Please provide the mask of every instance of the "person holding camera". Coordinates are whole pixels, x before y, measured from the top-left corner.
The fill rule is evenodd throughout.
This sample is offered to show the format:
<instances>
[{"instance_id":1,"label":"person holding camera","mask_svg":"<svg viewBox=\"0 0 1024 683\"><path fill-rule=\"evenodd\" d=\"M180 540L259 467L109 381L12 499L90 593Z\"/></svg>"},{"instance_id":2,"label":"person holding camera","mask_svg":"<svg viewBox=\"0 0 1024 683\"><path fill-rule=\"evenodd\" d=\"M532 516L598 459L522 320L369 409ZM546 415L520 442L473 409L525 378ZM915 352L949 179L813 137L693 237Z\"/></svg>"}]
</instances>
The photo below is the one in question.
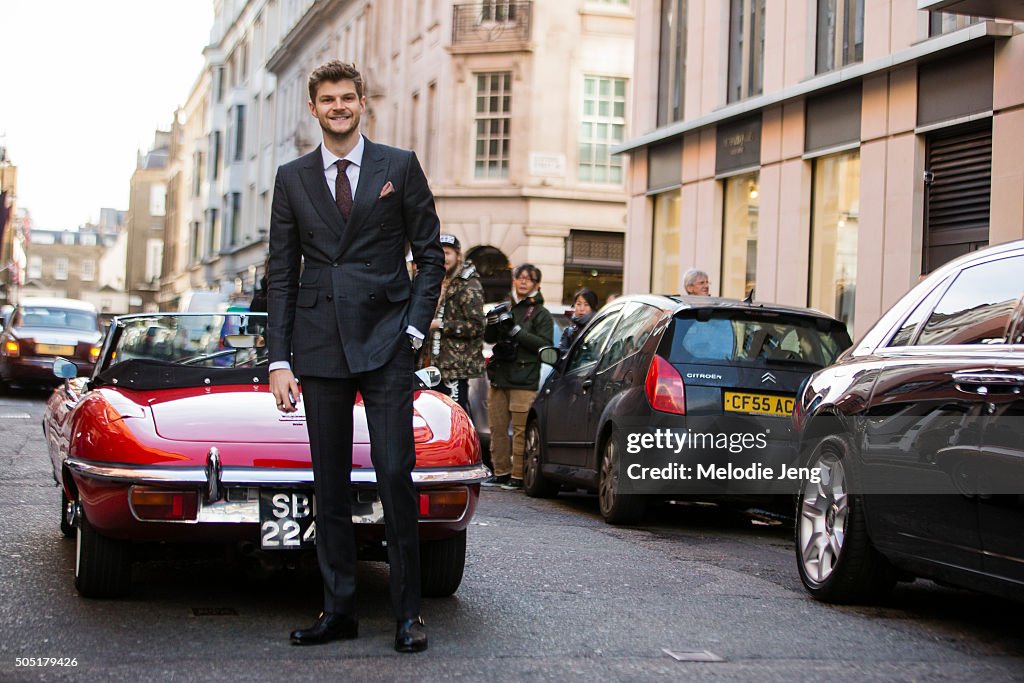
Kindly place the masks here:
<instances>
[{"instance_id":1,"label":"person holding camera","mask_svg":"<svg viewBox=\"0 0 1024 683\"><path fill-rule=\"evenodd\" d=\"M444 252L446 273L442 284L441 295L425 349L423 365L436 365L441 374L442 383L437 388L455 401L472 417L469 402L468 380L483 374L484 362L482 353L485 320L483 312L483 291L476 268L470 261L463 261L460 242L454 234L442 233L439 238Z\"/></svg>"},{"instance_id":2,"label":"person holding camera","mask_svg":"<svg viewBox=\"0 0 1024 683\"><path fill-rule=\"evenodd\" d=\"M495 345L487 370L489 382L488 413L491 436L491 454L494 477L484 485L499 486L505 489L520 489L523 485L525 431L527 415L538 388L541 365L538 353L540 349L553 344L553 321L545 306L540 292L541 270L526 262L513 269L513 286L510 300L496 306L488 314L484 340ZM513 433L511 442L508 435L510 421Z\"/></svg>"}]
</instances>

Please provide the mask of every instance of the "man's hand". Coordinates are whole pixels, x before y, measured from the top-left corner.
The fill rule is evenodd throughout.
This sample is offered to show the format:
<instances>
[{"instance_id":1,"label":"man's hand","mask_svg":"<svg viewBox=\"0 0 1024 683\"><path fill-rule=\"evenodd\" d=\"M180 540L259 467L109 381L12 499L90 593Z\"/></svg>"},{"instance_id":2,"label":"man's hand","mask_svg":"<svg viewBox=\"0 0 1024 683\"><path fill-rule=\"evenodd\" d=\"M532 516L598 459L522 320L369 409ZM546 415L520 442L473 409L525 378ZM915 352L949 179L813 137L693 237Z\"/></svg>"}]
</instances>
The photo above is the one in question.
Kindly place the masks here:
<instances>
[{"instance_id":1,"label":"man's hand","mask_svg":"<svg viewBox=\"0 0 1024 683\"><path fill-rule=\"evenodd\" d=\"M270 372L270 388L275 400L277 409L285 413L291 413L297 410L296 404L300 399L300 388L291 370L280 368Z\"/></svg>"}]
</instances>

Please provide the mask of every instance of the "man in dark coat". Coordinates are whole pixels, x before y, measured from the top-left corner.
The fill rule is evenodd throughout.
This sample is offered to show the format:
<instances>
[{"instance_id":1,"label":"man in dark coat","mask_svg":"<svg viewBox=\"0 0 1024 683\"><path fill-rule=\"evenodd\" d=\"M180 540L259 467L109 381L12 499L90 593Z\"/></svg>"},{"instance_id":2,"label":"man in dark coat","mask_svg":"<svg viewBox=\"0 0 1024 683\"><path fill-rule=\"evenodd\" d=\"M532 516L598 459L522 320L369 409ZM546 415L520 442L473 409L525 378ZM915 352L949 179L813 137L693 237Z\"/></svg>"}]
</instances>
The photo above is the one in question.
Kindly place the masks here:
<instances>
[{"instance_id":1,"label":"man in dark coat","mask_svg":"<svg viewBox=\"0 0 1024 683\"><path fill-rule=\"evenodd\" d=\"M300 390L294 375L301 377L314 477L318 560L324 584L324 610L311 628L293 631L290 639L299 646L357 637L355 598L356 547L353 534L350 486L354 399L358 391L364 399L371 444L371 454L385 519L392 603L397 621L395 648L403 653L426 649L427 639L420 613L418 498L410 476L415 463L412 403L416 357L434 311L444 270L438 220L431 191L414 153L370 142L359 133L360 116L366 110L361 76L354 66L333 60L315 69L309 79L309 109L323 130L323 144L314 151L278 168L271 215L267 339L270 357L270 385L280 411L295 412ZM408 242L419 274L410 282L405 259Z\"/></svg>"}]
</instances>

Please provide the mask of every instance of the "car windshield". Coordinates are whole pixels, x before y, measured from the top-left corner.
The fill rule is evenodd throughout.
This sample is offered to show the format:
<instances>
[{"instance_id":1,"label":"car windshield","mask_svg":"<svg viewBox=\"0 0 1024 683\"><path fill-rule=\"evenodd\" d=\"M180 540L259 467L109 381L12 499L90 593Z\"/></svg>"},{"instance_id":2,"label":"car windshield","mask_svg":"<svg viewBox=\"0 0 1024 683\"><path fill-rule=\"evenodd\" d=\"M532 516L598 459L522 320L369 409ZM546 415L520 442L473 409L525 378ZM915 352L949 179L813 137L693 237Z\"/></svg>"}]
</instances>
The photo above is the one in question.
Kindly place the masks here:
<instances>
[{"instance_id":1,"label":"car windshield","mask_svg":"<svg viewBox=\"0 0 1024 683\"><path fill-rule=\"evenodd\" d=\"M745 311L716 310L709 313L706 309L699 311L687 311L682 315L695 317L677 317L673 333L670 360L677 363L714 362L773 364L802 364L823 367L832 363L839 354L852 344L843 324L822 318L811 318L794 315L765 313L754 315Z\"/></svg>"},{"instance_id":2,"label":"car windshield","mask_svg":"<svg viewBox=\"0 0 1024 683\"><path fill-rule=\"evenodd\" d=\"M89 311L51 307L33 306L27 306L21 310L16 326L33 327L40 327L66 329L82 331L98 331L97 316Z\"/></svg>"},{"instance_id":3,"label":"car windshield","mask_svg":"<svg viewBox=\"0 0 1024 683\"><path fill-rule=\"evenodd\" d=\"M265 366L267 362L267 351L265 341L266 315L243 313L239 314L194 314L135 316L118 319L112 341L114 346L106 354L105 369L131 360L150 361L202 368L235 368Z\"/></svg>"}]
</instances>

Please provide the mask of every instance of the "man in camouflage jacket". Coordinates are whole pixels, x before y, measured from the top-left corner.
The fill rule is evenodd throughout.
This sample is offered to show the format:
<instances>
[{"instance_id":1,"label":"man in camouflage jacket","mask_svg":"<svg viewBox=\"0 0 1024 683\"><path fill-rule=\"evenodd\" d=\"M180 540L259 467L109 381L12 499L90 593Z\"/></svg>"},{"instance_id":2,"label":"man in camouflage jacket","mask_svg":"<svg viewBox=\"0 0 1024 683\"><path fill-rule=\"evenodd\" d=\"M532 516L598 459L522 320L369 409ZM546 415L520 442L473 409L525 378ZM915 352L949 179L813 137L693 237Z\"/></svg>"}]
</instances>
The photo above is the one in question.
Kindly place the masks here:
<instances>
[{"instance_id":1,"label":"man in camouflage jacket","mask_svg":"<svg viewBox=\"0 0 1024 683\"><path fill-rule=\"evenodd\" d=\"M426 350L429 364L435 365L441 372L442 384L437 388L446 393L469 413L468 380L481 375L484 369L483 346L484 327L483 290L476 270L472 263L462 261L460 242L453 234L441 234L440 239L445 255L446 273L435 317L430 326L430 334Z\"/></svg>"}]
</instances>

